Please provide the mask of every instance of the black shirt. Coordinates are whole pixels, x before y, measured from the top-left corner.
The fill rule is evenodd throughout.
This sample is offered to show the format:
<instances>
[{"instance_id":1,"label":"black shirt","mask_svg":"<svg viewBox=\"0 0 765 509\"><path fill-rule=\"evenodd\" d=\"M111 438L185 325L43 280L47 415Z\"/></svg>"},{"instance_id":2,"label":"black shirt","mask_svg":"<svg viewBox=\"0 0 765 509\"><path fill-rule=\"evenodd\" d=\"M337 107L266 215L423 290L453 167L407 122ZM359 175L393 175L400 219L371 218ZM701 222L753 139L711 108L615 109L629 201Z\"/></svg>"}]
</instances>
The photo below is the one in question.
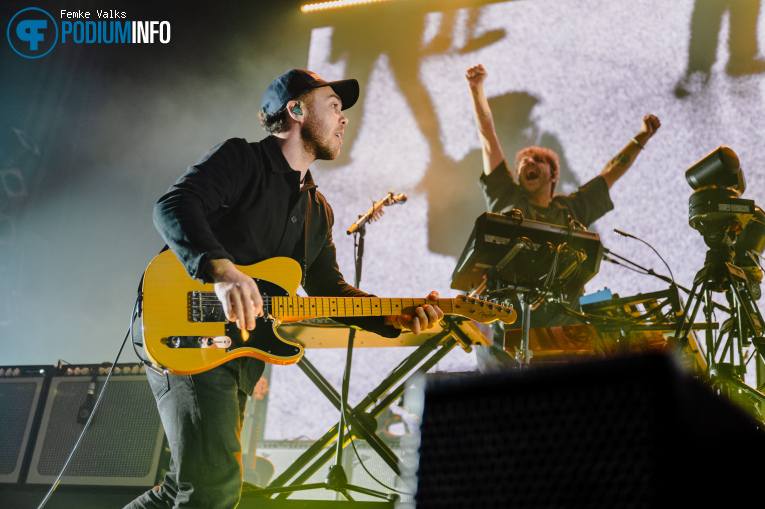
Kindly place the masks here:
<instances>
[{"instance_id":1,"label":"black shirt","mask_svg":"<svg viewBox=\"0 0 765 509\"><path fill-rule=\"evenodd\" d=\"M519 209L527 219L563 226L568 224L567 215L587 227L614 208L609 193L608 185L602 176L597 176L579 188L575 193L568 195L554 195L547 209L532 204L520 185L515 182L506 161L504 160L488 175L482 174L479 183L487 203L488 211L495 213L503 213L513 209Z\"/></svg>"},{"instance_id":2,"label":"black shirt","mask_svg":"<svg viewBox=\"0 0 765 509\"><path fill-rule=\"evenodd\" d=\"M513 209L519 209L523 214L524 218L565 227L568 223L568 216L587 227L615 207L610 198L608 185L604 178L599 175L583 185L575 193L568 195L555 195L547 208L532 204L521 186L515 182L507 162L503 160L490 175L481 174L479 183L487 203L488 211L495 213L503 213ZM543 305L531 313L531 327L537 327L576 323ZM583 288L572 291L571 296L579 296L582 292ZM574 308L578 308L578 302L575 298L572 304ZM513 300L514 304L518 306L518 300ZM501 342L501 337L495 340Z\"/></svg>"},{"instance_id":3,"label":"black shirt","mask_svg":"<svg viewBox=\"0 0 765 509\"><path fill-rule=\"evenodd\" d=\"M304 289L309 295L351 297L369 295L346 283L338 267L332 236L334 217L331 208L314 183L309 170L301 187L299 173L290 167L274 137L270 136L260 142L251 143L239 138L230 139L214 147L184 174L158 201L154 210L154 223L166 242L186 268L189 275L206 283L212 282L206 271L209 260L226 258L239 265L249 265L272 257L283 256L294 258L304 269ZM339 319L387 337L395 337L401 332L393 327L385 326L381 317Z\"/></svg>"}]
</instances>

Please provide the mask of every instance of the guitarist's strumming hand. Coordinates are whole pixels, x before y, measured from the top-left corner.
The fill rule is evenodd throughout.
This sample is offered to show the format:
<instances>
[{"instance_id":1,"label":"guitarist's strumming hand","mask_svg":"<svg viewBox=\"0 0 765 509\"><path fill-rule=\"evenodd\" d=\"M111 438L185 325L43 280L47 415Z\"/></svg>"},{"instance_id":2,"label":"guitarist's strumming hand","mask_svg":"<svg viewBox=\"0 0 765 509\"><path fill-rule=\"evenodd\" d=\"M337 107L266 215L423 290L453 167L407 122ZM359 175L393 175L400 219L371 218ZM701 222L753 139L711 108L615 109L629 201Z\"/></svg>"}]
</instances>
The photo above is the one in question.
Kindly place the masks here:
<instances>
[{"instance_id":1,"label":"guitarist's strumming hand","mask_svg":"<svg viewBox=\"0 0 765 509\"><path fill-rule=\"evenodd\" d=\"M263 301L258 288L253 279L243 273L228 259L216 259L209 262L207 269L208 274L213 278L215 293L222 304L226 318L230 321L235 321L238 328L243 329L254 330L256 323L256 316L263 316Z\"/></svg>"},{"instance_id":2,"label":"guitarist's strumming hand","mask_svg":"<svg viewBox=\"0 0 765 509\"><path fill-rule=\"evenodd\" d=\"M417 308L414 315L404 315L386 316L385 321L386 325L392 325L398 329L409 330L416 335L423 331L430 329L440 320L444 317L443 311L435 304L439 297L438 292L433 291L426 297L426 301L433 301L433 304L426 304Z\"/></svg>"}]
</instances>

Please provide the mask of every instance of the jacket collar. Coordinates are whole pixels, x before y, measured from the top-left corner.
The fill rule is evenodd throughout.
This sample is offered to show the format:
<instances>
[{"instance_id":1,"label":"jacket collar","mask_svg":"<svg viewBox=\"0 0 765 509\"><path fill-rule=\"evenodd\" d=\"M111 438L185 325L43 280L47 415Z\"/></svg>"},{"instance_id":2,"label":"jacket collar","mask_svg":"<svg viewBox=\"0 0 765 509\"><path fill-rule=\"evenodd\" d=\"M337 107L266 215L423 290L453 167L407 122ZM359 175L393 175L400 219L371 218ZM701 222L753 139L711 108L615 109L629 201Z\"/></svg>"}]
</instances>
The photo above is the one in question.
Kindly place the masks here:
<instances>
[{"instance_id":1,"label":"jacket collar","mask_svg":"<svg viewBox=\"0 0 765 509\"><path fill-rule=\"evenodd\" d=\"M296 171L291 168L274 136L269 136L261 141L265 153L269 161L270 170L275 173L288 174ZM312 176L310 169L306 172L304 184L300 188L308 190L317 188Z\"/></svg>"},{"instance_id":2,"label":"jacket collar","mask_svg":"<svg viewBox=\"0 0 765 509\"><path fill-rule=\"evenodd\" d=\"M271 135L261 141L261 144L268 159L271 171L275 173L288 173L295 170L292 169L286 159L275 137Z\"/></svg>"}]
</instances>

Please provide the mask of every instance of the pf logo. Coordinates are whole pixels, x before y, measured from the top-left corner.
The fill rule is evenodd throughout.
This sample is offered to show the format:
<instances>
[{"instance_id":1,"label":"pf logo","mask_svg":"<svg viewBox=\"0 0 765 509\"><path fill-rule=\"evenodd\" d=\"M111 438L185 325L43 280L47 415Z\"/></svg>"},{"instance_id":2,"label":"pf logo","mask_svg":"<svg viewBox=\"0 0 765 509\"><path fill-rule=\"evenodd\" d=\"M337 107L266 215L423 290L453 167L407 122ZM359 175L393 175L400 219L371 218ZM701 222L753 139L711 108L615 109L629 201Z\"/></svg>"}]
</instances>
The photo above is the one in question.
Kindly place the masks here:
<instances>
[{"instance_id":1,"label":"pf logo","mask_svg":"<svg viewBox=\"0 0 765 509\"><path fill-rule=\"evenodd\" d=\"M9 23L7 30L7 38L13 50L22 57L33 59L40 58L48 54L56 44L58 37L58 27L52 16L44 10L34 7L28 7L15 14Z\"/></svg>"}]
</instances>

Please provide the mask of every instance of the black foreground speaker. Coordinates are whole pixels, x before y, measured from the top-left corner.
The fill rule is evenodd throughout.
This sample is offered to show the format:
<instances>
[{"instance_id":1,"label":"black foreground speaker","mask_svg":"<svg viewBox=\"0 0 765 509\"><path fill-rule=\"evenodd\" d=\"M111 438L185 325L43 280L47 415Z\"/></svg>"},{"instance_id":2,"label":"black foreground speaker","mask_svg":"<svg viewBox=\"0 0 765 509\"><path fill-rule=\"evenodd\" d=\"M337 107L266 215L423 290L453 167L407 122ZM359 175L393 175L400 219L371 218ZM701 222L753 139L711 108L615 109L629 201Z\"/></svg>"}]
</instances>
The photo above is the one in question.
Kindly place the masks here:
<instances>
[{"instance_id":1,"label":"black foreground speaker","mask_svg":"<svg viewBox=\"0 0 765 509\"><path fill-rule=\"evenodd\" d=\"M682 373L668 356L644 356L496 374L478 377L428 378L425 394L416 500L418 509L437 507L609 507L659 507L671 501L685 507L735 504L742 497L753 460L761 463L765 453L765 435L747 415Z\"/></svg>"},{"instance_id":2,"label":"black foreground speaker","mask_svg":"<svg viewBox=\"0 0 765 509\"><path fill-rule=\"evenodd\" d=\"M153 396L145 374L140 374L137 367L122 366L119 375L113 375L89 428L62 479L61 484L115 486L154 486L163 449L164 433ZM55 480L81 432L94 402L107 376L69 376L53 376L27 478L27 484L50 484ZM96 382L93 394L88 394L91 382ZM88 368L91 373L99 366Z\"/></svg>"},{"instance_id":3,"label":"black foreground speaker","mask_svg":"<svg viewBox=\"0 0 765 509\"><path fill-rule=\"evenodd\" d=\"M0 484L10 484L19 482L27 450L34 439L34 430L47 387L47 375L53 372L54 366L10 366L0 368Z\"/></svg>"}]
</instances>

